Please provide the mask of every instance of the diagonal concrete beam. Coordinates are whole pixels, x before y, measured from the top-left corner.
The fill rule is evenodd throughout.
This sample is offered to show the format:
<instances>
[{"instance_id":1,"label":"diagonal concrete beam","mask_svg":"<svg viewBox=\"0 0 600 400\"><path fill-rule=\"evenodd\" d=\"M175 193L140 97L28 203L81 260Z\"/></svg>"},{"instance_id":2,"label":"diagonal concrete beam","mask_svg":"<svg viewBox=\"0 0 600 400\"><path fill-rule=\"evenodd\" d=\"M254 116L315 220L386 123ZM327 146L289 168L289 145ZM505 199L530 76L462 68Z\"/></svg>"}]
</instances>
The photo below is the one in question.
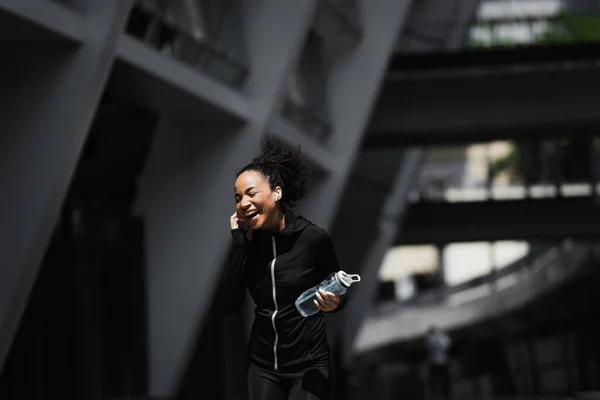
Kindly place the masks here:
<instances>
[{"instance_id":1,"label":"diagonal concrete beam","mask_svg":"<svg viewBox=\"0 0 600 400\"><path fill-rule=\"evenodd\" d=\"M113 63L116 42L127 20L132 0L109 0L101 2L91 2L86 14L79 17L83 27L81 45L49 46L43 44L45 38L40 38L40 43L21 48L9 65L3 65L3 75L12 77L5 87L10 87L11 98L2 100L4 113L0 168L0 184L3 189L0 211L0 249L4 258L0 276L0 368L4 365L51 235L99 100ZM72 26L74 16L69 14L68 23ZM19 3L19 11L23 12L23 4Z\"/></svg>"},{"instance_id":2,"label":"diagonal concrete beam","mask_svg":"<svg viewBox=\"0 0 600 400\"><path fill-rule=\"evenodd\" d=\"M311 217L323 226L327 227L332 225L336 210L354 162L378 93L385 74L385 70L393 49L396 38L405 18L411 0L391 2L384 0L364 0L359 2L359 13L363 31L361 41L355 49L335 66L329 77L327 91L330 101L330 118L333 131L330 140L326 145L333 159L336 167L328 176L314 195L314 201L323 206L311 210Z\"/></svg>"}]
</instances>

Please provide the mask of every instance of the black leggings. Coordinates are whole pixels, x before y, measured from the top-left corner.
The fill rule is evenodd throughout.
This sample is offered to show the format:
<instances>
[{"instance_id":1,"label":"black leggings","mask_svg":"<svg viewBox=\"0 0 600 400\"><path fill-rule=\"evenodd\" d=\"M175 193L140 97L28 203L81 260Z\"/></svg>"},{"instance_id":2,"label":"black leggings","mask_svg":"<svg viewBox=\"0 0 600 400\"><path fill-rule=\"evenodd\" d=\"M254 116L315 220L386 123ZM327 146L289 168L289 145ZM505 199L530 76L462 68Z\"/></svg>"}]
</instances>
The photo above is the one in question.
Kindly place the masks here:
<instances>
[{"instance_id":1,"label":"black leggings","mask_svg":"<svg viewBox=\"0 0 600 400\"><path fill-rule=\"evenodd\" d=\"M247 377L250 400L329 400L330 387L329 370L329 366L327 361L323 361L316 365L299 372L287 372L283 373L267 370L250 363Z\"/></svg>"}]
</instances>

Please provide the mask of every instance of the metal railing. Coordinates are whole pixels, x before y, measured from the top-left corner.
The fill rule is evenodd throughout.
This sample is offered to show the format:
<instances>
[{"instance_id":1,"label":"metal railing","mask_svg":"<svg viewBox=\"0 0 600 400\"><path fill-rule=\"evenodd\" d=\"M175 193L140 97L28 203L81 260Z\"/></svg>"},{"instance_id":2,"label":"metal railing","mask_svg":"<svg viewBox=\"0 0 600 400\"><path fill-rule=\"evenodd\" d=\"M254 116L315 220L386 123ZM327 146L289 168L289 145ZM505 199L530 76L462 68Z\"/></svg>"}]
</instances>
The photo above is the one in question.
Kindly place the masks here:
<instances>
[{"instance_id":1,"label":"metal railing","mask_svg":"<svg viewBox=\"0 0 600 400\"><path fill-rule=\"evenodd\" d=\"M295 71L289 82L287 94L282 103L281 115L318 142L325 142L330 135L332 128L328 117L327 90L327 80L337 62L343 55L351 52L362 38L362 27L359 20L358 9L356 0L320 0L317 5L315 16L311 31L306 41Z\"/></svg>"},{"instance_id":2,"label":"metal railing","mask_svg":"<svg viewBox=\"0 0 600 400\"><path fill-rule=\"evenodd\" d=\"M470 31L470 47L488 47L530 45L547 45L563 43L581 43L593 41L600 41L600 3L596 0L525 0L514 2L496 0L483 2L479 10L477 19Z\"/></svg>"},{"instance_id":3,"label":"metal railing","mask_svg":"<svg viewBox=\"0 0 600 400\"><path fill-rule=\"evenodd\" d=\"M566 240L559 245L552 247L546 247L538 248L528 255L506 267L478 277L457 285L433 289L422 292L407 300L382 303L373 308L371 315L376 316L384 315L406 307L421 307L445 305L450 306L455 306L482 298L516 285L523 281L523 278L544 274L549 278L553 276L581 261L579 258L580 252L573 257L574 242Z\"/></svg>"},{"instance_id":4,"label":"metal railing","mask_svg":"<svg viewBox=\"0 0 600 400\"><path fill-rule=\"evenodd\" d=\"M320 142L324 142L329 136L331 132L331 126L328 121L318 116L312 109L298 105L293 102L287 97L283 102L281 113L282 116L293 123L309 136Z\"/></svg>"},{"instance_id":5,"label":"metal railing","mask_svg":"<svg viewBox=\"0 0 600 400\"><path fill-rule=\"evenodd\" d=\"M329 70L341 55L351 51L358 43L362 38L363 33L358 11L356 0L320 0L318 7L315 13L315 20L312 28L324 39L325 49L325 68Z\"/></svg>"},{"instance_id":6,"label":"metal railing","mask_svg":"<svg viewBox=\"0 0 600 400\"><path fill-rule=\"evenodd\" d=\"M447 12L421 16L417 22L408 21L400 37L398 52L403 53L430 53L491 48L564 44L572 44L600 42L600 2L596 0L481 0L475 14L468 18L460 13L460 7L464 6L459 2L446 4ZM448 42L449 38L457 32L460 36L454 46Z\"/></svg>"},{"instance_id":7,"label":"metal railing","mask_svg":"<svg viewBox=\"0 0 600 400\"><path fill-rule=\"evenodd\" d=\"M236 24L230 16L234 11L228 1L198 0L138 0L131 14L127 28L128 33L160 52L205 72L220 80L237 87L243 83L247 76L249 68L245 59L243 39L240 24ZM241 30L229 36L237 37L238 43L227 47L223 44L224 30Z\"/></svg>"},{"instance_id":8,"label":"metal railing","mask_svg":"<svg viewBox=\"0 0 600 400\"><path fill-rule=\"evenodd\" d=\"M600 196L600 167L597 160L600 149L600 141L590 134L540 141L514 142L510 141L454 147L443 146L430 148L429 153L430 160L423 165L418 186L411 196L411 201L442 202L458 202L500 200L511 200L564 197L583 197Z\"/></svg>"},{"instance_id":9,"label":"metal railing","mask_svg":"<svg viewBox=\"0 0 600 400\"><path fill-rule=\"evenodd\" d=\"M77 10L82 6L81 1L83 0L48 0L48 1L59 4L66 7L70 9L77 9Z\"/></svg>"}]
</instances>

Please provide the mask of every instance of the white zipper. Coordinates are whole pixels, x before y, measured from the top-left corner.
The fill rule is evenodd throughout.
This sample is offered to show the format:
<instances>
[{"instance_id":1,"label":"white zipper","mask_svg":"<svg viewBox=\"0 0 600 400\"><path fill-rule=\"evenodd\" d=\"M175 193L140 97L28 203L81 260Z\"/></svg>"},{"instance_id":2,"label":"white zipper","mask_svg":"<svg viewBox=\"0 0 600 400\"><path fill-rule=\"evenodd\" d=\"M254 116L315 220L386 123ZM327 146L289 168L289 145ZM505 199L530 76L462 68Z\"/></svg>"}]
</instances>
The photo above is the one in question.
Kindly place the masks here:
<instances>
[{"instance_id":1,"label":"white zipper","mask_svg":"<svg viewBox=\"0 0 600 400\"><path fill-rule=\"evenodd\" d=\"M271 237L272 240L273 258L271 265L272 294L274 303L274 311L271 318L273 328L275 335L274 343L273 347L274 361L274 370L278 370L277 348L278 340L278 334L275 322L275 318L278 311L278 305L276 297L275 271L275 265L277 253L276 252L276 242L274 237Z\"/></svg>"}]
</instances>

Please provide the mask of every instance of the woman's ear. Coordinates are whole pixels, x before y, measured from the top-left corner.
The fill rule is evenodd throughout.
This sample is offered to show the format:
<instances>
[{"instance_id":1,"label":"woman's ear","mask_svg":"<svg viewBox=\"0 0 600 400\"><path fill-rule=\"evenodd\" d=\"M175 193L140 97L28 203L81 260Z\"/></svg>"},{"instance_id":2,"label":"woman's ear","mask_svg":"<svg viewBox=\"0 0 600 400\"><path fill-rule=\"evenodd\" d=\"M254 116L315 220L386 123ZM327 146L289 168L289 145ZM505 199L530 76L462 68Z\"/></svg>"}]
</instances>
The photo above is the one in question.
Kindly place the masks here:
<instances>
[{"instance_id":1,"label":"woman's ear","mask_svg":"<svg viewBox=\"0 0 600 400\"><path fill-rule=\"evenodd\" d=\"M282 191L280 187L277 187L275 190L275 200L276 202L280 200L281 200L282 196Z\"/></svg>"}]
</instances>

